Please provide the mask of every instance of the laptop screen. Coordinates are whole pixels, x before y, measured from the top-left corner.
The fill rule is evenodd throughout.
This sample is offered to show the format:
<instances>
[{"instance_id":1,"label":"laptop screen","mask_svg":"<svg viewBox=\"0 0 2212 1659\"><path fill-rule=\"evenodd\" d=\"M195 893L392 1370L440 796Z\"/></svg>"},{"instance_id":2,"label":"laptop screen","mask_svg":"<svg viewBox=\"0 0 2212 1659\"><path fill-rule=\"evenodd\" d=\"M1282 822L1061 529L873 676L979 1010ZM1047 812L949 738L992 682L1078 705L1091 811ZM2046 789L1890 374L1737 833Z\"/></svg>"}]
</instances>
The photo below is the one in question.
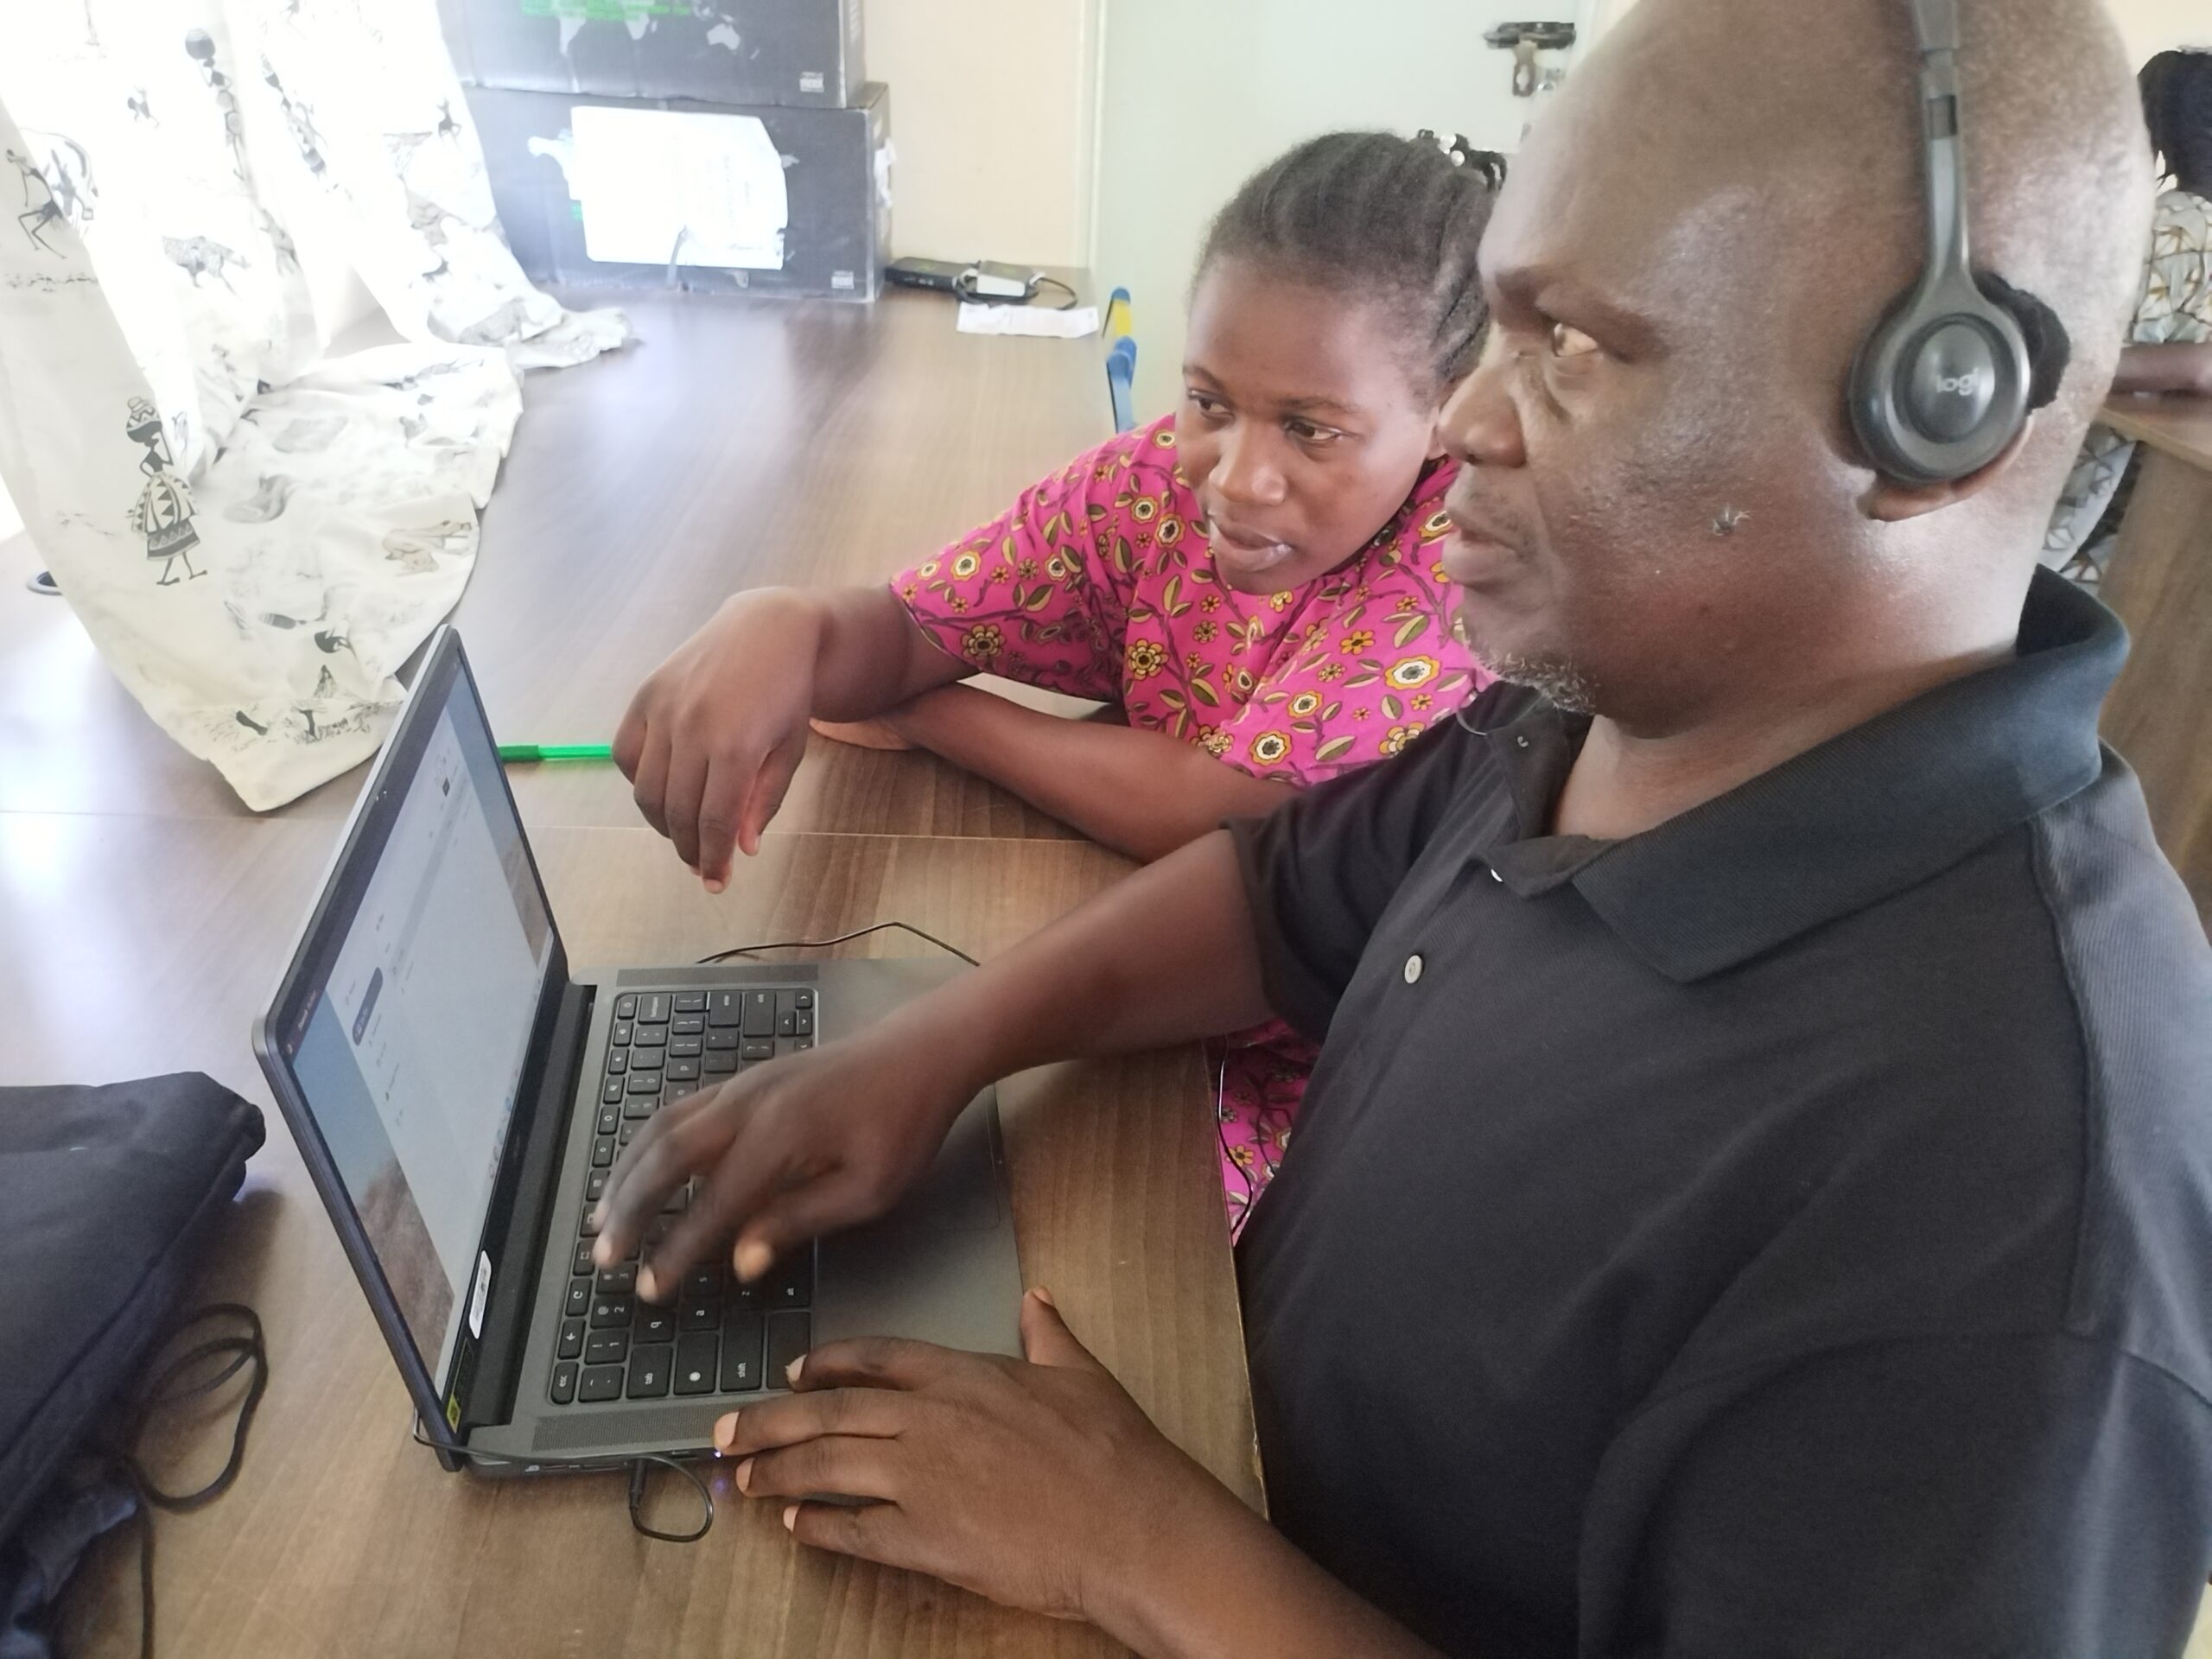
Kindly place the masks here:
<instances>
[{"instance_id":1,"label":"laptop screen","mask_svg":"<svg viewBox=\"0 0 2212 1659\"><path fill-rule=\"evenodd\" d=\"M555 944L554 928L467 672L454 672L409 773L388 778L384 793L398 800L372 870L343 883L354 897L324 918L323 947L303 960L309 976L283 1034L283 1052L423 1363L439 1370L469 1298L480 1239ZM410 708L406 725L433 720L429 709ZM395 753L416 747L403 731L393 739Z\"/></svg>"}]
</instances>

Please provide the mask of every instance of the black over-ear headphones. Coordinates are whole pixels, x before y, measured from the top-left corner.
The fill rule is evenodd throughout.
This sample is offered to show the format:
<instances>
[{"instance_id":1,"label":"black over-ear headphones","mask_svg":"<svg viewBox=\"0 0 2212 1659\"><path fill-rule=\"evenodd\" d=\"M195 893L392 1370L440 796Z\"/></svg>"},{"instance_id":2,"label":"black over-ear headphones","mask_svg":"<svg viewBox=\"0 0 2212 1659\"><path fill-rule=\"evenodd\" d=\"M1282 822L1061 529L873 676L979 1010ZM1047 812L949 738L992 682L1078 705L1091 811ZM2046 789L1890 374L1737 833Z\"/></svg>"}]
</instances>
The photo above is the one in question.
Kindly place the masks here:
<instances>
[{"instance_id":1,"label":"black over-ear headphones","mask_svg":"<svg viewBox=\"0 0 2212 1659\"><path fill-rule=\"evenodd\" d=\"M1963 479L1995 460L2021 431L2031 408L2045 400L2019 311L2027 308L2031 320L2057 326L2044 307L1992 278L1978 283L1970 264L1962 118L1956 63L1960 34L1956 0L1910 0L1919 43L1929 239L1927 262L1917 285L1897 301L1860 350L1853 370L1849 406L1855 433L1880 472L1901 484L1923 485Z\"/></svg>"}]
</instances>

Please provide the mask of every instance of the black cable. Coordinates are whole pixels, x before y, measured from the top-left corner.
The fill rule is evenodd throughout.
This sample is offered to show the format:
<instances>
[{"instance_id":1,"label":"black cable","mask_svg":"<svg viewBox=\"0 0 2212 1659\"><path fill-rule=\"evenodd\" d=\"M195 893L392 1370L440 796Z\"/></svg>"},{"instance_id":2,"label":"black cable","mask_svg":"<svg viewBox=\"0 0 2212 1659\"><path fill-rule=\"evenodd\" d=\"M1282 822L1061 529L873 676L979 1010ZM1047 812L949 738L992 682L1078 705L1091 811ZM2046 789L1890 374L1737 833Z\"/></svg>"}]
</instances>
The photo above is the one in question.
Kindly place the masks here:
<instances>
[{"instance_id":1,"label":"black cable","mask_svg":"<svg viewBox=\"0 0 2212 1659\"><path fill-rule=\"evenodd\" d=\"M634 1529L646 1538L673 1544L690 1544L704 1539L715 1522L713 1499L706 1484L696 1471L669 1457L649 1453L640 1455L632 1462L627 1509ZM691 1532L679 1534L660 1530L647 1524L641 1516L641 1509L648 1464L658 1464L683 1477L696 1489L702 1505L703 1517L700 1524Z\"/></svg>"},{"instance_id":2,"label":"black cable","mask_svg":"<svg viewBox=\"0 0 2212 1659\"><path fill-rule=\"evenodd\" d=\"M895 930L906 931L973 966L981 966L977 959L953 945L906 922L887 921L863 927L833 938L771 942L730 949L696 959L698 965L714 965L734 957L747 956L771 950L821 949L836 946L884 931Z\"/></svg>"},{"instance_id":3,"label":"black cable","mask_svg":"<svg viewBox=\"0 0 2212 1659\"><path fill-rule=\"evenodd\" d=\"M694 1543L704 1538L711 1529L715 1520L712 1495L697 1473L673 1458L647 1453L630 1460L629 1516L634 1529L644 1536L659 1541L680 1544ZM647 1524L640 1514L647 1463L661 1465L683 1476L697 1491L702 1504L702 1520L697 1528L687 1534L667 1533ZM410 1437L417 1446L450 1452L492 1469L523 1467L522 1460L441 1445L425 1437L419 1417L411 1427Z\"/></svg>"},{"instance_id":4,"label":"black cable","mask_svg":"<svg viewBox=\"0 0 2212 1659\"><path fill-rule=\"evenodd\" d=\"M156 1621L153 1510L187 1513L213 1502L230 1488L240 1471L250 1428L267 1387L270 1367L263 1327L254 1310L238 1303L207 1306L184 1317L164 1336L156 1353L193 1327L217 1319L241 1319L248 1328L245 1333L216 1336L199 1342L158 1371L142 1392L121 1442L111 1449L113 1458L138 1500L142 1609L141 1659L154 1659ZM169 1492L156 1484L138 1456L138 1445L155 1411L212 1394L251 1365L253 1373L234 1425L231 1451L220 1472L200 1488L186 1492ZM208 1376L185 1386L178 1380L206 1361L227 1355L230 1361Z\"/></svg>"}]
</instances>

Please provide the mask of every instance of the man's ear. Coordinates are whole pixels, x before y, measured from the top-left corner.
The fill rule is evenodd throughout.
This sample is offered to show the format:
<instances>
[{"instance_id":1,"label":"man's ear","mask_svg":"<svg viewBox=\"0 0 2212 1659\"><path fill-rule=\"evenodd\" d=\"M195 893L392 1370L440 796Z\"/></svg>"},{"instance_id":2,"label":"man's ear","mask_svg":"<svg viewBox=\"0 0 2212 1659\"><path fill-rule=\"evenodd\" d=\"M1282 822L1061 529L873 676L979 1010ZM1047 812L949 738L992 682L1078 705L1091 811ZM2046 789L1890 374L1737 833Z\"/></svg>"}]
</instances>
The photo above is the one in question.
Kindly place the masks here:
<instances>
[{"instance_id":1,"label":"man's ear","mask_svg":"<svg viewBox=\"0 0 2212 1659\"><path fill-rule=\"evenodd\" d=\"M2035 417L2031 413L2012 441L1993 461L1961 480L1923 485L1908 485L1877 475L1872 486L1860 499L1860 510L1867 518L1882 523L1900 523L1956 505L1974 497L1991 486L2015 460L2035 429Z\"/></svg>"}]
</instances>

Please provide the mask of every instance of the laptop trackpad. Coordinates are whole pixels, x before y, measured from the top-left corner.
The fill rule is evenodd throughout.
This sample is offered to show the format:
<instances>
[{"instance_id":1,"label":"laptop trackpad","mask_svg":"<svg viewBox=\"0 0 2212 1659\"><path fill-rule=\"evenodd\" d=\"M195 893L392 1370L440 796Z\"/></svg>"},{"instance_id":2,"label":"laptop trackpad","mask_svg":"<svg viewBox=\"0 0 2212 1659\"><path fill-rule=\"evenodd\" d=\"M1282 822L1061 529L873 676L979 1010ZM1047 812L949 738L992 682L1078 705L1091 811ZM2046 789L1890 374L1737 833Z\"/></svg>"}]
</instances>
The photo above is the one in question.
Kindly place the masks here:
<instances>
[{"instance_id":1,"label":"laptop trackpad","mask_svg":"<svg viewBox=\"0 0 2212 1659\"><path fill-rule=\"evenodd\" d=\"M1022 1287L1007 1199L995 1092L987 1091L962 1112L928 1174L889 1215L864 1227L823 1239L815 1343L861 1335L897 1335L979 1351L1020 1353L1018 1316Z\"/></svg>"}]
</instances>

